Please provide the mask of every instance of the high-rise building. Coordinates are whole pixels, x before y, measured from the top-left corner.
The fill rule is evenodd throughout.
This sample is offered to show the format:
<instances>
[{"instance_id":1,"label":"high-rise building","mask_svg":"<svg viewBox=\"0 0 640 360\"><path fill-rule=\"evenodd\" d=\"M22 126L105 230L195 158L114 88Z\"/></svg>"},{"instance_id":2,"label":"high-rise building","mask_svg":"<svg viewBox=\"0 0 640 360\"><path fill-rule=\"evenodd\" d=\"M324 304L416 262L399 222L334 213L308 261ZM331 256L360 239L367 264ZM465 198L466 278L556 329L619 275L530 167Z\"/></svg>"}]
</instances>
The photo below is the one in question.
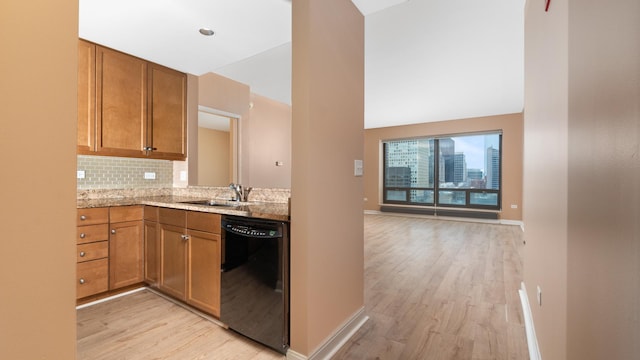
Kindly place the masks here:
<instances>
[{"instance_id":1,"label":"high-rise building","mask_svg":"<svg viewBox=\"0 0 640 360\"><path fill-rule=\"evenodd\" d=\"M467 169L467 180L481 180L483 177L483 171L480 169Z\"/></svg>"},{"instance_id":2,"label":"high-rise building","mask_svg":"<svg viewBox=\"0 0 640 360\"><path fill-rule=\"evenodd\" d=\"M489 146L486 150L485 164L486 180L486 188L491 189L500 189L500 151L492 146Z\"/></svg>"},{"instance_id":3,"label":"high-rise building","mask_svg":"<svg viewBox=\"0 0 640 360\"><path fill-rule=\"evenodd\" d=\"M455 167L454 163L455 147L455 141L450 138L439 138L440 162L440 182L455 182L454 177L454 171Z\"/></svg>"},{"instance_id":4,"label":"high-rise building","mask_svg":"<svg viewBox=\"0 0 640 360\"><path fill-rule=\"evenodd\" d=\"M387 187L400 187L402 188L411 187L411 167L388 167L386 171L386 180L385 182Z\"/></svg>"},{"instance_id":5,"label":"high-rise building","mask_svg":"<svg viewBox=\"0 0 640 360\"><path fill-rule=\"evenodd\" d=\"M469 187L472 188L478 189L482 189L486 188L486 182L485 182L483 170L479 169L468 169L467 172L467 182Z\"/></svg>"},{"instance_id":6,"label":"high-rise building","mask_svg":"<svg viewBox=\"0 0 640 360\"><path fill-rule=\"evenodd\" d=\"M391 169L395 167L394 174L396 181L402 181L404 187L433 187L433 170L430 170L430 164L433 164L433 140L419 139L413 140L406 140L394 141L386 143L386 157L387 175ZM405 179L406 175L405 170L398 170L401 168L409 169L410 173L409 182Z\"/></svg>"},{"instance_id":7,"label":"high-rise building","mask_svg":"<svg viewBox=\"0 0 640 360\"><path fill-rule=\"evenodd\" d=\"M467 182L467 166L466 161L465 154L461 152L454 153L454 171L453 182L457 185Z\"/></svg>"}]
</instances>

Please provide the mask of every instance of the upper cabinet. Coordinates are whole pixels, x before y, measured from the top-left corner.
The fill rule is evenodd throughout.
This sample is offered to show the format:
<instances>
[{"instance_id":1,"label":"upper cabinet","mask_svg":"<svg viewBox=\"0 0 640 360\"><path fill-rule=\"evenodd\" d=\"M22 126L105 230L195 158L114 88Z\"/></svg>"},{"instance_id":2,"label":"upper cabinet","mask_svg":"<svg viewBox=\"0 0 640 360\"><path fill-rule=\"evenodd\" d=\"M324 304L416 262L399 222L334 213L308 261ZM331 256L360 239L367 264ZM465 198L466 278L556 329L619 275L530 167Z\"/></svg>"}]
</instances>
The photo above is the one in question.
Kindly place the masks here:
<instances>
[{"instance_id":1,"label":"upper cabinet","mask_svg":"<svg viewBox=\"0 0 640 360\"><path fill-rule=\"evenodd\" d=\"M186 159L186 75L181 73L114 50L80 40L79 46L78 105L78 153L83 154L182 160Z\"/></svg>"},{"instance_id":2,"label":"upper cabinet","mask_svg":"<svg viewBox=\"0 0 640 360\"><path fill-rule=\"evenodd\" d=\"M152 149L151 156L165 159L184 160L186 153L186 75L171 69L154 64L148 63L148 91L149 121L148 146Z\"/></svg>"},{"instance_id":3,"label":"upper cabinet","mask_svg":"<svg viewBox=\"0 0 640 360\"><path fill-rule=\"evenodd\" d=\"M146 155L147 139L147 63L140 59L109 49L96 46L96 88L97 152L107 155L140 157Z\"/></svg>"},{"instance_id":4,"label":"upper cabinet","mask_svg":"<svg viewBox=\"0 0 640 360\"><path fill-rule=\"evenodd\" d=\"M78 116L77 139L77 151L81 154L88 154L95 150L96 109L95 108L95 93L96 89L95 82L95 55L96 47L94 44L81 40L78 42Z\"/></svg>"}]
</instances>

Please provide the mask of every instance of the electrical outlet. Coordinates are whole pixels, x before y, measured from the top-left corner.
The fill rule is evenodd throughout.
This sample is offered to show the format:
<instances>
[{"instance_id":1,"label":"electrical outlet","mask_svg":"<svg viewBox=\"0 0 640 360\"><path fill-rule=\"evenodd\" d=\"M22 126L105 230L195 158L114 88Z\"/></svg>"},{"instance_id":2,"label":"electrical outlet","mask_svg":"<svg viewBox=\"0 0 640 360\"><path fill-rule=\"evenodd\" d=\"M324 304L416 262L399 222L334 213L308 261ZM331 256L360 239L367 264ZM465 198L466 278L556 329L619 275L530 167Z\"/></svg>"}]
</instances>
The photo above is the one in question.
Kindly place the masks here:
<instances>
[{"instance_id":1,"label":"electrical outlet","mask_svg":"<svg viewBox=\"0 0 640 360\"><path fill-rule=\"evenodd\" d=\"M180 171L180 181L187 181L187 172L185 171Z\"/></svg>"},{"instance_id":2,"label":"electrical outlet","mask_svg":"<svg viewBox=\"0 0 640 360\"><path fill-rule=\"evenodd\" d=\"M518 205L516 204L512 204L511 207L513 209L517 209L518 207Z\"/></svg>"},{"instance_id":3,"label":"electrical outlet","mask_svg":"<svg viewBox=\"0 0 640 360\"><path fill-rule=\"evenodd\" d=\"M77 179L84 179L85 177L85 171L83 170L77 170Z\"/></svg>"},{"instance_id":4,"label":"electrical outlet","mask_svg":"<svg viewBox=\"0 0 640 360\"><path fill-rule=\"evenodd\" d=\"M151 180L152 180L156 179L156 173L154 172L145 172L144 175L144 179Z\"/></svg>"},{"instance_id":5,"label":"electrical outlet","mask_svg":"<svg viewBox=\"0 0 640 360\"><path fill-rule=\"evenodd\" d=\"M542 292L540 286L537 286L537 301L539 306L542 306Z\"/></svg>"}]
</instances>

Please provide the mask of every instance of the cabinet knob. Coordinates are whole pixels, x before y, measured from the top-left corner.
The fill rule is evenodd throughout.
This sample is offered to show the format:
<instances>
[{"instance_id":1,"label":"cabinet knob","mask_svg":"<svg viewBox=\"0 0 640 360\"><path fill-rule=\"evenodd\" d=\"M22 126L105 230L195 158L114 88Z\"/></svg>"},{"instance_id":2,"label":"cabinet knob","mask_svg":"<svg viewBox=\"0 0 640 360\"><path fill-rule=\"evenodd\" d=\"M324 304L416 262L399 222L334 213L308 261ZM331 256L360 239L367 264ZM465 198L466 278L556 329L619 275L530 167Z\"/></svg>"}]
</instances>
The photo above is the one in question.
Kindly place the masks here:
<instances>
[{"instance_id":1,"label":"cabinet knob","mask_svg":"<svg viewBox=\"0 0 640 360\"><path fill-rule=\"evenodd\" d=\"M85 284L85 279L84 278L80 278L79 281L80 284Z\"/></svg>"},{"instance_id":2,"label":"cabinet knob","mask_svg":"<svg viewBox=\"0 0 640 360\"><path fill-rule=\"evenodd\" d=\"M116 230L114 229L112 229L111 232L111 234L116 234Z\"/></svg>"},{"instance_id":3,"label":"cabinet knob","mask_svg":"<svg viewBox=\"0 0 640 360\"><path fill-rule=\"evenodd\" d=\"M81 215L80 218L80 220L86 220L86 216L85 215Z\"/></svg>"},{"instance_id":4,"label":"cabinet knob","mask_svg":"<svg viewBox=\"0 0 640 360\"><path fill-rule=\"evenodd\" d=\"M142 149L145 151L153 151L157 150L157 148L149 146L145 147Z\"/></svg>"},{"instance_id":5,"label":"cabinet knob","mask_svg":"<svg viewBox=\"0 0 640 360\"><path fill-rule=\"evenodd\" d=\"M182 235L181 236L182 240L186 241L187 240L189 239L189 235L184 234Z\"/></svg>"},{"instance_id":6,"label":"cabinet knob","mask_svg":"<svg viewBox=\"0 0 640 360\"><path fill-rule=\"evenodd\" d=\"M82 233L78 236L82 239L84 239L86 236L86 234L84 233Z\"/></svg>"},{"instance_id":7,"label":"cabinet knob","mask_svg":"<svg viewBox=\"0 0 640 360\"><path fill-rule=\"evenodd\" d=\"M83 251L81 251L79 254L80 257L83 257L87 254Z\"/></svg>"}]
</instances>

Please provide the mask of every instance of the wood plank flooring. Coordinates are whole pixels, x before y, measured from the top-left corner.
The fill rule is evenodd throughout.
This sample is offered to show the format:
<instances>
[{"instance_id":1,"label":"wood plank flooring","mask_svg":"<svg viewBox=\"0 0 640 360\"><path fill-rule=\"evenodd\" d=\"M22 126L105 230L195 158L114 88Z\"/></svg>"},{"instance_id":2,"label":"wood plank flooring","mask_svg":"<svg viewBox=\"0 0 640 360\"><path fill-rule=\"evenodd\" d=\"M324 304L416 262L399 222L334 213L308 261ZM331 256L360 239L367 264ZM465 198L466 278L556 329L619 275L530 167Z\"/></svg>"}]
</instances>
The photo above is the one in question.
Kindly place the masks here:
<instances>
[{"instance_id":1,"label":"wood plank flooring","mask_svg":"<svg viewBox=\"0 0 640 360\"><path fill-rule=\"evenodd\" d=\"M522 230L515 226L381 215L366 215L365 220L365 307L370 319L332 359L529 359L518 291L522 277Z\"/></svg>"},{"instance_id":2,"label":"wood plank flooring","mask_svg":"<svg viewBox=\"0 0 640 360\"><path fill-rule=\"evenodd\" d=\"M519 227L499 225L383 215L365 215L365 307L370 319L332 359L528 359L523 321L517 292L522 278L522 233ZM225 329L150 292L143 291L104 303L78 310L78 359L236 359L240 360L285 359L281 355Z\"/></svg>"},{"instance_id":3,"label":"wood plank flooring","mask_svg":"<svg viewBox=\"0 0 640 360\"><path fill-rule=\"evenodd\" d=\"M197 359L260 360L285 359L282 355L223 328L212 322L147 290L143 290L126 296L78 310L77 315L77 360L84 360L130 360L164 359L187 360Z\"/></svg>"}]
</instances>

